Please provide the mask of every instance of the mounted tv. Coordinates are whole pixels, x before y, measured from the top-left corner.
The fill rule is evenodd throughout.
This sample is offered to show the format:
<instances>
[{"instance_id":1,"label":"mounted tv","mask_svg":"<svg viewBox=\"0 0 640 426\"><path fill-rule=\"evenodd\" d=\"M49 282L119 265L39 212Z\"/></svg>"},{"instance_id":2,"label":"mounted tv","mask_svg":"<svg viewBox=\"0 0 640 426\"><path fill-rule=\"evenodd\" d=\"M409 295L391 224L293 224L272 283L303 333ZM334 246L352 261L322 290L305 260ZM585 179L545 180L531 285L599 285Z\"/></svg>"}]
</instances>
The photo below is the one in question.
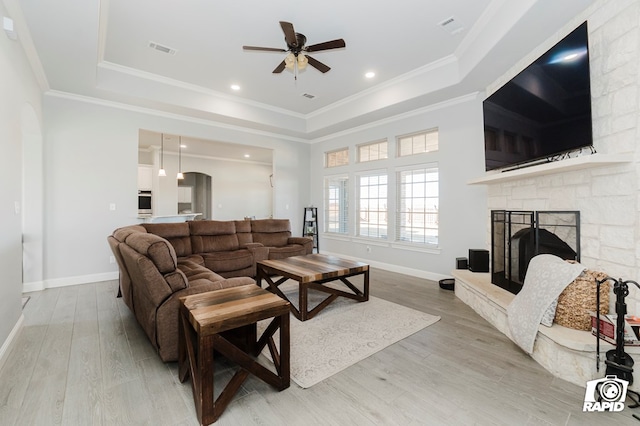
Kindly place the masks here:
<instances>
[{"instance_id":1,"label":"mounted tv","mask_svg":"<svg viewBox=\"0 0 640 426\"><path fill-rule=\"evenodd\" d=\"M506 170L564 158L571 152L592 147L592 124L587 22L577 28L525 69L486 99L483 103L485 142L485 160L486 170L502 169Z\"/></svg>"}]
</instances>

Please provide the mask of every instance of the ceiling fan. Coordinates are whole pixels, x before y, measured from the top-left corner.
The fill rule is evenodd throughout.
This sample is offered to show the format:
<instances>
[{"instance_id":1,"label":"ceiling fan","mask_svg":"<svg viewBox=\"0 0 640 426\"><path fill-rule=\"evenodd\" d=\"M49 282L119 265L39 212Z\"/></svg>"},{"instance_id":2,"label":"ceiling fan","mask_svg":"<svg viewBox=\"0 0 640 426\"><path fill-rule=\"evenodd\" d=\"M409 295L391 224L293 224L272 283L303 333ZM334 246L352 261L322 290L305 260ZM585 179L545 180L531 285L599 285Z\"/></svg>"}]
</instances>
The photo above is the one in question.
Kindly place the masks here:
<instances>
[{"instance_id":1,"label":"ceiling fan","mask_svg":"<svg viewBox=\"0 0 640 426\"><path fill-rule=\"evenodd\" d=\"M306 36L300 33L296 33L292 23L280 21L280 25L284 33L287 49L265 47L249 46L243 46L244 50L270 51L279 52L289 52L285 59L273 70L273 73L281 73L285 68L302 70L308 64L315 68L323 73L328 72L331 68L323 63L308 55L307 52L315 52L339 48L344 48L346 45L344 39L338 39L312 45L305 46L306 40Z\"/></svg>"}]
</instances>

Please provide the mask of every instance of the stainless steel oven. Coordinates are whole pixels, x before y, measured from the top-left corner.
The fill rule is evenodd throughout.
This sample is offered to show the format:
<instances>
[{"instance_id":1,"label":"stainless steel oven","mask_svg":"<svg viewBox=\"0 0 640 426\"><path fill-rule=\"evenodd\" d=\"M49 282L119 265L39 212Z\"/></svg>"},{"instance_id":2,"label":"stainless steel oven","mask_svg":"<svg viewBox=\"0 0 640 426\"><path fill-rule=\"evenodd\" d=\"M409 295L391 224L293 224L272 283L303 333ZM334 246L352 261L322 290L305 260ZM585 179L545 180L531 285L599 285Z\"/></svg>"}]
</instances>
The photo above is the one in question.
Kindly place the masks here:
<instances>
[{"instance_id":1,"label":"stainless steel oven","mask_svg":"<svg viewBox=\"0 0 640 426\"><path fill-rule=\"evenodd\" d=\"M152 195L151 191L147 190L138 190L138 214L143 214L148 215L152 214Z\"/></svg>"}]
</instances>

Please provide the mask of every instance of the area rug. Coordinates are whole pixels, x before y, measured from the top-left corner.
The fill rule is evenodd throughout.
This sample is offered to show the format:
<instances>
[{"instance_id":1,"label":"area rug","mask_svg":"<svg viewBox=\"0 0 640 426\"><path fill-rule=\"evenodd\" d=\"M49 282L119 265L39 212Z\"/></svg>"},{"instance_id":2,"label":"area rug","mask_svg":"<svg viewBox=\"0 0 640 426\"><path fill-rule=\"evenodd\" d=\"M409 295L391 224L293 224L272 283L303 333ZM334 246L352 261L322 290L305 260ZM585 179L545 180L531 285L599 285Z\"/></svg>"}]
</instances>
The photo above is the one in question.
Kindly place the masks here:
<instances>
[{"instance_id":1,"label":"area rug","mask_svg":"<svg viewBox=\"0 0 640 426\"><path fill-rule=\"evenodd\" d=\"M358 302L340 297L313 318L302 323L291 314L290 319L291 365L291 379L303 388L307 388L333 375L387 347L437 322L441 318L374 297L365 302ZM279 288L297 305L297 283L289 282ZM327 295L309 290L309 307L313 307ZM258 323L258 333L268 326L266 320ZM266 347L262 354L270 360L269 352Z\"/></svg>"}]
</instances>

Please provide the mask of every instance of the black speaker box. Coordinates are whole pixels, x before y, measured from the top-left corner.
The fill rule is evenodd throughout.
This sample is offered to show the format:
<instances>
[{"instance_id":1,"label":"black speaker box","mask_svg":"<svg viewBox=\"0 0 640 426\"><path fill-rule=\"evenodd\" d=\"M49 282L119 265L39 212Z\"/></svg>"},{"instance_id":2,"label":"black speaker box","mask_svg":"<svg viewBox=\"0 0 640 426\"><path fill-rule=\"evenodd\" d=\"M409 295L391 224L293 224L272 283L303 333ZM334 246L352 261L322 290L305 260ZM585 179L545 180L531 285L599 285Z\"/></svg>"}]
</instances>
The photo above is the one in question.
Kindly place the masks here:
<instances>
[{"instance_id":1,"label":"black speaker box","mask_svg":"<svg viewBox=\"0 0 640 426\"><path fill-rule=\"evenodd\" d=\"M456 259L456 269L468 269L468 262L467 258L461 257L457 258Z\"/></svg>"},{"instance_id":2,"label":"black speaker box","mask_svg":"<svg viewBox=\"0 0 640 426\"><path fill-rule=\"evenodd\" d=\"M469 249L468 268L473 272L489 272L489 250Z\"/></svg>"}]
</instances>

